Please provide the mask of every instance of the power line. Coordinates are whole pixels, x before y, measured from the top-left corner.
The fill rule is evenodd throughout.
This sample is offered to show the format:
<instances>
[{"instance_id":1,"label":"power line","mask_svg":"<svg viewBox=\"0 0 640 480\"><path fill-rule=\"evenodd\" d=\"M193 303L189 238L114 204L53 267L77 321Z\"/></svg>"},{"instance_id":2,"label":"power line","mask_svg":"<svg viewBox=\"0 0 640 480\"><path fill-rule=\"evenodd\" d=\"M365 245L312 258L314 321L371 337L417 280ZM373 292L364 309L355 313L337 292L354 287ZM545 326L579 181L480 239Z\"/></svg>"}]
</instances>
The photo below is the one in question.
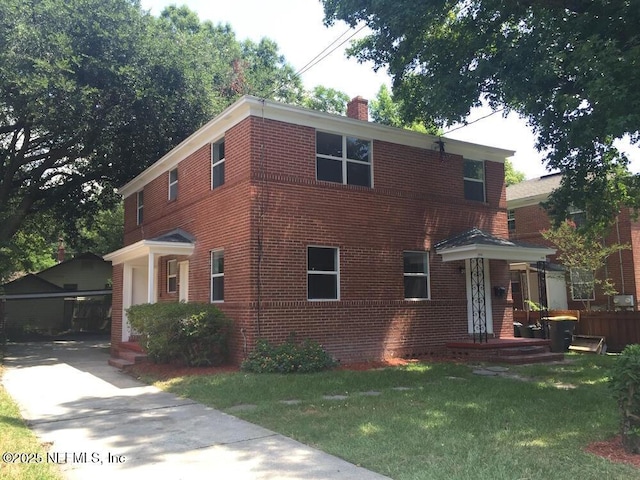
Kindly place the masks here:
<instances>
[{"instance_id":1,"label":"power line","mask_svg":"<svg viewBox=\"0 0 640 480\"><path fill-rule=\"evenodd\" d=\"M506 108L507 107L503 107L501 108L483 116L476 119L470 122L464 123L464 124L457 127L449 130L443 133L443 135L446 135L450 133L468 126L485 119L493 115L501 112L505 110Z\"/></svg>"}]
</instances>

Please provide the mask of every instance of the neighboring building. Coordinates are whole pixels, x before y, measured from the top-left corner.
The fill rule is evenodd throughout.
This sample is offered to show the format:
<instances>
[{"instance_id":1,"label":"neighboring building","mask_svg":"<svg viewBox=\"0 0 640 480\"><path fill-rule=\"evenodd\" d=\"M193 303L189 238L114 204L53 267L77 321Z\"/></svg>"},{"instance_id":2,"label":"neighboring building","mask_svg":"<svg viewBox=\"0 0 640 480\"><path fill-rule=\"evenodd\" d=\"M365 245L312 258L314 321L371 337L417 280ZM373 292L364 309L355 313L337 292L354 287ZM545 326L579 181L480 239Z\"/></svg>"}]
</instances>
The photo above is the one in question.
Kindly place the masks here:
<instances>
[{"instance_id":1,"label":"neighboring building","mask_svg":"<svg viewBox=\"0 0 640 480\"><path fill-rule=\"evenodd\" d=\"M233 359L238 362L260 337L279 343L295 332L298 338L314 338L341 361L348 361L441 352L447 342L469 339L470 332L513 337L512 306L509 288L509 261L541 261L552 249L522 247L502 239L508 235L503 161L514 152L447 139L441 152L439 138L367 122L367 101L358 97L349 103L347 118L245 96L119 190L125 201L125 247L104 257L114 263L112 346L114 354L134 335L125 319L128 306L142 302L187 301L214 302L234 320Z\"/></svg>"},{"instance_id":2,"label":"neighboring building","mask_svg":"<svg viewBox=\"0 0 640 480\"><path fill-rule=\"evenodd\" d=\"M633 310L637 309L640 295L640 222L632 218L628 209L623 209L615 220L611 233L605 240L606 244L629 244L632 248L610 256L602 274L612 279L619 295L612 297L607 296L596 286L595 291L581 283L580 272L568 272L553 262L547 271L549 303L549 308L570 309L584 309L585 303L589 301L592 309L618 309ZM551 192L560 185L561 174L551 174L507 187L506 191L509 223L509 237L515 241L545 246L552 246L550 242L544 239L541 232L550 228L550 219L540 203L546 200ZM537 302L537 286L531 286L536 280L528 281L524 266L512 267L512 279L514 307L518 309L524 308L523 300L527 298ZM583 212L573 211L570 218L579 224L584 218ZM571 280L568 285L567 278Z\"/></svg>"},{"instance_id":3,"label":"neighboring building","mask_svg":"<svg viewBox=\"0 0 640 480\"><path fill-rule=\"evenodd\" d=\"M4 315L8 332L27 333L33 332L51 334L69 330L80 330L108 328L105 324L108 318L111 289L109 284L112 271L111 263L92 253L85 253L57 264L36 274L29 274L2 285L3 292L0 299L5 301Z\"/></svg>"}]
</instances>

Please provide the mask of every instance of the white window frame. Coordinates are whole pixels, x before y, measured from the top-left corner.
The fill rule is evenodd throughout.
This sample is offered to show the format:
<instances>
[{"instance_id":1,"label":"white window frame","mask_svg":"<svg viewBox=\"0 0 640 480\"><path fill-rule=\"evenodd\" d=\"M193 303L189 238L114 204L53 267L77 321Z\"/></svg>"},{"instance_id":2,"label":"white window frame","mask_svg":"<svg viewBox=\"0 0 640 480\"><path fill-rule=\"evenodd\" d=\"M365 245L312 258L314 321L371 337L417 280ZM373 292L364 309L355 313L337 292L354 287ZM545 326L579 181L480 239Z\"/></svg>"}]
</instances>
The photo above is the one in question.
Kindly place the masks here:
<instances>
[{"instance_id":1,"label":"white window frame","mask_svg":"<svg viewBox=\"0 0 640 480\"><path fill-rule=\"evenodd\" d=\"M508 209L507 212L507 216L508 232L513 232L516 230L515 215L515 210L513 209Z\"/></svg>"},{"instance_id":2,"label":"white window frame","mask_svg":"<svg viewBox=\"0 0 640 480\"><path fill-rule=\"evenodd\" d=\"M340 301L340 249L337 247L322 245L308 245L306 249L307 269L307 300L313 302L325 302ZM336 298L309 298L309 275L322 275L326 276L330 275L335 276L336 288ZM334 261L336 270L332 271L312 270L309 269L308 257L310 248L332 249L334 252Z\"/></svg>"},{"instance_id":3,"label":"white window frame","mask_svg":"<svg viewBox=\"0 0 640 480\"><path fill-rule=\"evenodd\" d=\"M357 186L365 188L374 188L373 151L373 143L372 139L357 137L350 135L346 135L339 133L321 130L316 130L316 181L326 181L332 183L340 183L327 180L318 179L317 172L317 158L323 158L337 161L341 161L342 167L342 185L348 185ZM323 133L331 135L340 136L342 140L342 156L340 157L318 153L317 133ZM370 181L368 186L353 184L348 183L347 168L349 163L364 165L369 167L369 179ZM369 162L365 161L353 159L347 157L347 139L350 138L367 142L369 145L368 150Z\"/></svg>"},{"instance_id":4,"label":"white window frame","mask_svg":"<svg viewBox=\"0 0 640 480\"><path fill-rule=\"evenodd\" d=\"M225 155L223 158L219 158L220 145L224 145L226 139L222 138L222 139L218 141L211 144L211 188L212 190L221 186L226 182L223 174L222 182L220 185L214 186L214 172L215 168L221 165L225 168L226 152L225 148Z\"/></svg>"},{"instance_id":5,"label":"white window frame","mask_svg":"<svg viewBox=\"0 0 640 480\"><path fill-rule=\"evenodd\" d=\"M430 266L429 262L430 258L430 251L410 250L405 250L403 253L403 295L405 300L412 301L416 301L431 300L430 274ZM404 290L404 278L408 277L415 278L424 278L426 283L427 297L406 297L406 290ZM424 268L427 271L422 273L414 272L408 272L404 271L404 258L405 254L418 254L422 255Z\"/></svg>"},{"instance_id":6,"label":"white window frame","mask_svg":"<svg viewBox=\"0 0 640 480\"><path fill-rule=\"evenodd\" d=\"M178 171L177 167L169 171L168 180L168 201L176 200L178 196ZM175 171L175 180L172 181L172 175Z\"/></svg>"},{"instance_id":7,"label":"white window frame","mask_svg":"<svg viewBox=\"0 0 640 480\"><path fill-rule=\"evenodd\" d=\"M468 182L466 181L481 183L483 187L483 196L482 200L468 199L465 194L465 199L471 201L477 201L486 202L486 194L487 196L486 187L486 177L485 160L479 160L464 158L463 162L476 162L482 165L481 173L482 171L482 179L472 178L474 177L468 177L464 176L464 163L463 164L463 182Z\"/></svg>"},{"instance_id":8,"label":"white window frame","mask_svg":"<svg viewBox=\"0 0 640 480\"><path fill-rule=\"evenodd\" d=\"M178 271L177 264L177 259L168 260L166 265L167 271L167 293L177 293L178 288L177 281L177 275ZM175 288L171 290L171 279L175 279ZM173 274L172 272L173 269Z\"/></svg>"},{"instance_id":9,"label":"white window frame","mask_svg":"<svg viewBox=\"0 0 640 480\"><path fill-rule=\"evenodd\" d=\"M210 252L210 271L211 275L210 282L210 303L224 303L224 263L223 264L223 271L214 273L214 256L221 254L224 262L224 249L216 249L211 251ZM222 278L223 286L223 292L222 299L214 299L214 278Z\"/></svg>"},{"instance_id":10,"label":"white window frame","mask_svg":"<svg viewBox=\"0 0 640 480\"><path fill-rule=\"evenodd\" d=\"M137 206L136 211L136 224L140 226L143 222L144 218L144 190L141 190L137 192L136 197Z\"/></svg>"},{"instance_id":11,"label":"white window frame","mask_svg":"<svg viewBox=\"0 0 640 480\"><path fill-rule=\"evenodd\" d=\"M584 269L578 269L570 268L571 292L571 296L573 301L595 301L595 284L593 281L585 282L574 282L574 272L577 274L576 270L581 270L588 274L595 279L594 275L590 272ZM587 285L590 284L592 288L591 289L591 298L579 298L575 296L575 290L574 285ZM578 289L583 291L584 289Z\"/></svg>"}]
</instances>

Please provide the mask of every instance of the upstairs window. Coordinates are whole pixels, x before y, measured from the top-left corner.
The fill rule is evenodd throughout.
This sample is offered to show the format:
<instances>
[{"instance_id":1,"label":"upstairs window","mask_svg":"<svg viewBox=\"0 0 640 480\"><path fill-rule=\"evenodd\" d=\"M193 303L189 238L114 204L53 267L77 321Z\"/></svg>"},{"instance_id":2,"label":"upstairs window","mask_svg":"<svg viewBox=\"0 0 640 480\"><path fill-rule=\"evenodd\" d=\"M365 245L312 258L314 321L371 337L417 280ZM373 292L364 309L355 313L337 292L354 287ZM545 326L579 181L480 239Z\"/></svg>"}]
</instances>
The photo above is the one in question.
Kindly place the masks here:
<instances>
[{"instance_id":1,"label":"upstairs window","mask_svg":"<svg viewBox=\"0 0 640 480\"><path fill-rule=\"evenodd\" d=\"M371 164L371 141L323 132L316 132L316 168L317 180L360 186L371 187L372 183Z\"/></svg>"},{"instance_id":2,"label":"upstairs window","mask_svg":"<svg viewBox=\"0 0 640 480\"><path fill-rule=\"evenodd\" d=\"M168 260L167 263L167 293L173 293L177 292L177 260Z\"/></svg>"},{"instance_id":3,"label":"upstairs window","mask_svg":"<svg viewBox=\"0 0 640 480\"><path fill-rule=\"evenodd\" d=\"M510 232L515 232L516 228L515 219L515 210L511 209L510 208L507 212L508 230Z\"/></svg>"},{"instance_id":4,"label":"upstairs window","mask_svg":"<svg viewBox=\"0 0 640 480\"><path fill-rule=\"evenodd\" d=\"M404 267L404 298L407 300L427 300L430 298L429 285L429 253L418 251L407 251L403 253Z\"/></svg>"},{"instance_id":5,"label":"upstairs window","mask_svg":"<svg viewBox=\"0 0 640 480\"><path fill-rule=\"evenodd\" d=\"M465 159L463 167L464 183L464 193L465 199L474 201L485 202L485 181L484 162L482 161L471 160Z\"/></svg>"},{"instance_id":6,"label":"upstairs window","mask_svg":"<svg viewBox=\"0 0 640 480\"><path fill-rule=\"evenodd\" d=\"M168 189L169 193L168 198L170 201L176 199L178 194L178 172L177 168L169 171L169 187Z\"/></svg>"},{"instance_id":7,"label":"upstairs window","mask_svg":"<svg viewBox=\"0 0 640 480\"><path fill-rule=\"evenodd\" d=\"M214 189L224 184L225 180L225 144L224 140L219 141L219 142L212 144L212 161L211 172L212 184L211 188Z\"/></svg>"},{"instance_id":8,"label":"upstairs window","mask_svg":"<svg viewBox=\"0 0 640 480\"><path fill-rule=\"evenodd\" d=\"M307 276L308 300L339 300L339 270L338 249L331 247L310 247L308 249Z\"/></svg>"},{"instance_id":9,"label":"upstairs window","mask_svg":"<svg viewBox=\"0 0 640 480\"><path fill-rule=\"evenodd\" d=\"M137 214L136 219L137 225L141 225L143 222L144 200L144 192L140 190L137 194Z\"/></svg>"},{"instance_id":10,"label":"upstairs window","mask_svg":"<svg viewBox=\"0 0 640 480\"><path fill-rule=\"evenodd\" d=\"M572 299L578 301L586 301L595 300L595 295L594 286L595 284L593 272L582 268L573 268L570 270L571 290Z\"/></svg>"}]
</instances>

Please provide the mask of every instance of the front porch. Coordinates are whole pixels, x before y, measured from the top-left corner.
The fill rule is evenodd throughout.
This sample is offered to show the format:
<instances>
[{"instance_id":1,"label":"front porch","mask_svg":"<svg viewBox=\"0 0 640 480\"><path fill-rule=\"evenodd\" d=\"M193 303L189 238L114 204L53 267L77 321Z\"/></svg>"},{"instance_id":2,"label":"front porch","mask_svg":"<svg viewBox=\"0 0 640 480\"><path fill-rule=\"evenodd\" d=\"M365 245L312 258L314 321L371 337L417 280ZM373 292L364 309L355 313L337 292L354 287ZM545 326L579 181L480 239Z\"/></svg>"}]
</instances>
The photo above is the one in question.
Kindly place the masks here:
<instances>
[{"instance_id":1,"label":"front porch","mask_svg":"<svg viewBox=\"0 0 640 480\"><path fill-rule=\"evenodd\" d=\"M465 361L485 361L495 363L517 364L540 363L564 360L564 354L551 352L551 340L532 338L492 338L485 342L479 343L471 339L467 341L450 342L445 345L448 356Z\"/></svg>"}]
</instances>

